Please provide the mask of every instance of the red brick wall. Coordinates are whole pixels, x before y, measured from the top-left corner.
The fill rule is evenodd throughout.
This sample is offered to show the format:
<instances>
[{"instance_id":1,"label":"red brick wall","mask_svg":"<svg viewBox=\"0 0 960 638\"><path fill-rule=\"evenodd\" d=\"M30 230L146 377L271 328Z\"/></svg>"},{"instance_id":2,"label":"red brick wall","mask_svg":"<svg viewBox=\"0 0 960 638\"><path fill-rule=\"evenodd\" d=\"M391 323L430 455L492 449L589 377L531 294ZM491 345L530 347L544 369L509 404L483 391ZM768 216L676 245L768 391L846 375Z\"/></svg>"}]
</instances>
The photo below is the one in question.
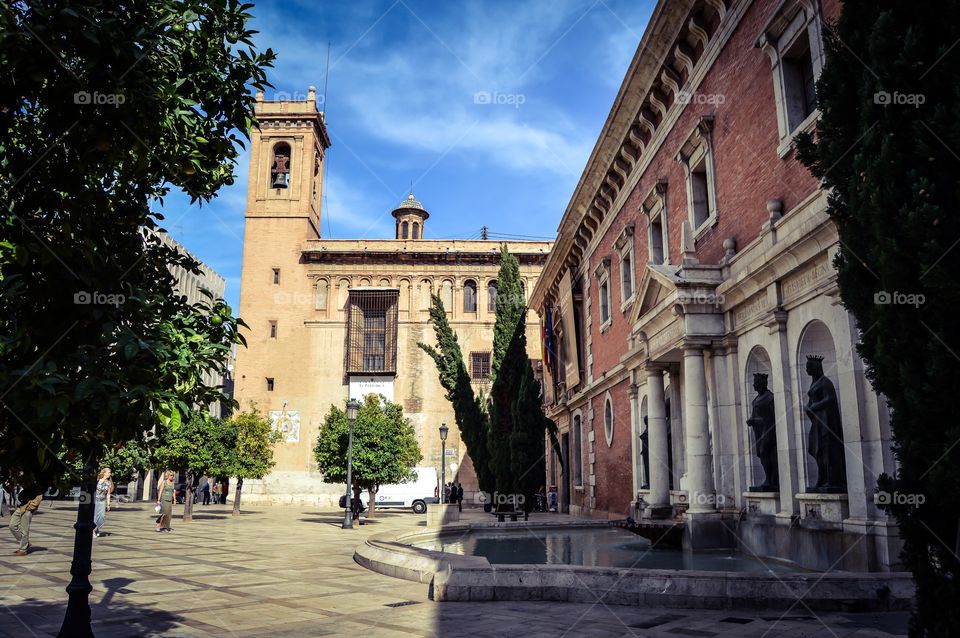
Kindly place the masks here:
<instances>
[{"instance_id":1,"label":"red brick wall","mask_svg":"<svg viewBox=\"0 0 960 638\"><path fill-rule=\"evenodd\" d=\"M639 286L644 264L649 260L646 219L639 205L658 179L668 180L667 195L670 263L679 263L681 248L681 225L688 217L684 168L674 158L701 116L714 115L713 140L718 222L697 241L696 250L701 263L717 263L724 255L723 240L734 237L739 250L756 238L768 217L766 201L781 198L785 215L818 187L817 180L796 159L793 150L782 159L776 154L779 140L772 69L768 55L753 44L770 17L777 3L754 3L743 18L698 89L698 94L723 96L723 104L691 104L685 109L590 257L589 272L593 272L604 257L611 256L611 309L614 321L607 331L600 334L599 287L593 279L591 287L591 324L594 379L600 377L617 363L627 348L627 318L620 308L620 280L619 259L614 250L614 242L626 225L635 224L635 283ZM823 0L823 11L828 21L839 14L839 1Z\"/></svg>"},{"instance_id":2,"label":"red brick wall","mask_svg":"<svg viewBox=\"0 0 960 638\"><path fill-rule=\"evenodd\" d=\"M596 456L595 470L596 482L595 488L596 510L609 512L620 518L626 517L630 503L633 498L632 476L630 400L628 390L629 383L625 380L609 389L613 405L614 425L612 445L607 445L604 430L604 403L606 392L601 393L591 399L594 416L593 427L595 434L594 448Z\"/></svg>"}]
</instances>

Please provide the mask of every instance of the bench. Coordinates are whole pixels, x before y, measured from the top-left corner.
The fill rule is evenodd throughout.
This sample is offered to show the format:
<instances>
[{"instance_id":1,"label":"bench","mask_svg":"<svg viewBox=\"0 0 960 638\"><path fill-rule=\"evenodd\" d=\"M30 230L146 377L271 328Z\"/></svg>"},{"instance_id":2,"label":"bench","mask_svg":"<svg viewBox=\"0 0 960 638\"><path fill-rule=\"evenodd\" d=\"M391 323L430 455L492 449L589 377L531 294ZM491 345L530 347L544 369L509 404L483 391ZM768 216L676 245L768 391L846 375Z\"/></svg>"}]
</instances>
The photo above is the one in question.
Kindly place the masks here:
<instances>
[{"instance_id":1,"label":"bench","mask_svg":"<svg viewBox=\"0 0 960 638\"><path fill-rule=\"evenodd\" d=\"M515 522L518 521L518 516L522 514L524 522L528 520L528 513L525 511L493 511L490 513L497 517L498 522L505 522L505 517L509 516L511 521Z\"/></svg>"}]
</instances>

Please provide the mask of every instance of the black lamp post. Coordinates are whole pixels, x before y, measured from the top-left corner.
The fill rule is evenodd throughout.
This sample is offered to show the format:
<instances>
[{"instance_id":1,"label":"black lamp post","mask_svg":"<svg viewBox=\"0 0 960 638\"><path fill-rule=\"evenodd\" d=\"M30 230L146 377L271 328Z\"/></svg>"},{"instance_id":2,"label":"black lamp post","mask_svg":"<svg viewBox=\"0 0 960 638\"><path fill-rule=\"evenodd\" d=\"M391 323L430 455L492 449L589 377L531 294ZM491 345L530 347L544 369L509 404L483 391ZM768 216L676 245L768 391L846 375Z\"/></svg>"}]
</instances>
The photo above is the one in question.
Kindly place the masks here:
<instances>
[{"instance_id":1,"label":"black lamp post","mask_svg":"<svg viewBox=\"0 0 960 638\"><path fill-rule=\"evenodd\" d=\"M342 525L342 529L352 529L352 460L353 438L353 429L359 408L359 402L351 398L347 403L348 433L348 449L346 487L345 514L344 521Z\"/></svg>"},{"instance_id":2,"label":"black lamp post","mask_svg":"<svg viewBox=\"0 0 960 638\"><path fill-rule=\"evenodd\" d=\"M445 478L445 443L449 429L444 422L439 429L442 449L441 450L441 486L440 495L441 505L445 502L444 498L446 485Z\"/></svg>"}]
</instances>

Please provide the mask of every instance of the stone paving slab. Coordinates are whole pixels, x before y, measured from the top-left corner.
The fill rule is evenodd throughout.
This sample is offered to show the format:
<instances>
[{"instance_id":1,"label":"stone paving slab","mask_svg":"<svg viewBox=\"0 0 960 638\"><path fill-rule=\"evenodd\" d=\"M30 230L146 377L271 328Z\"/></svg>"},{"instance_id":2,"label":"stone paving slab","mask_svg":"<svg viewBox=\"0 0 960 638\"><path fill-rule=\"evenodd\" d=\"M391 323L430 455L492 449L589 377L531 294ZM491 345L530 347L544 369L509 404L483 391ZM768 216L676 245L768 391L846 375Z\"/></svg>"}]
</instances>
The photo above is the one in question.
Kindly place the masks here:
<instances>
[{"instance_id":1,"label":"stone paving slab","mask_svg":"<svg viewBox=\"0 0 960 638\"><path fill-rule=\"evenodd\" d=\"M428 586L367 571L353 560L354 549L370 535L387 531L412 532L422 529L426 516L382 511L377 522L342 531L338 512L294 507L259 507L240 517L229 516L228 506L197 506L198 516L191 524L174 519L174 532L160 535L153 530L152 506L148 503L125 505L108 513L106 530L112 534L95 540L92 606L94 633L99 638L161 636L173 638L227 636L235 638L254 637L361 636L484 638L508 635L524 638L625 636L652 638L682 638L686 636L753 638L829 636L833 638L886 638L906 635L906 614L810 614L799 606L781 620L779 614L608 606L601 603L503 602L434 602L428 598ZM67 502L45 503L34 521L32 541L38 550L25 557L14 557L14 540L6 529L9 519L0 519L0 638L45 638L57 634L64 614L76 509ZM483 513L466 513L465 520L485 521Z\"/></svg>"}]
</instances>

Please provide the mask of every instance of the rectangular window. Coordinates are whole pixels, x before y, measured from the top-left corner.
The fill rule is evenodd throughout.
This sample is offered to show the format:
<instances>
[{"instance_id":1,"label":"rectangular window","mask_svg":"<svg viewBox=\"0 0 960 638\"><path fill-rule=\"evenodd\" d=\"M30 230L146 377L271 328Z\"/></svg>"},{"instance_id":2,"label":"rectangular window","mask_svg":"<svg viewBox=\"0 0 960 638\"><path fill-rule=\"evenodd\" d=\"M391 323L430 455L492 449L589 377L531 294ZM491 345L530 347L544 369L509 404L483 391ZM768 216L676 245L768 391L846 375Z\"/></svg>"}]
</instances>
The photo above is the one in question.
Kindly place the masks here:
<instances>
[{"instance_id":1,"label":"rectangular window","mask_svg":"<svg viewBox=\"0 0 960 638\"><path fill-rule=\"evenodd\" d=\"M621 255L621 291L622 301L624 302L631 298L633 294L633 279L632 254L632 247Z\"/></svg>"},{"instance_id":2,"label":"rectangular window","mask_svg":"<svg viewBox=\"0 0 960 638\"><path fill-rule=\"evenodd\" d=\"M601 323L604 324L610 320L610 309L609 282L607 279L603 279L599 285L599 299Z\"/></svg>"},{"instance_id":3,"label":"rectangular window","mask_svg":"<svg viewBox=\"0 0 960 638\"><path fill-rule=\"evenodd\" d=\"M349 290L347 321L347 374L396 374L396 351L399 289L379 289L377 290Z\"/></svg>"},{"instance_id":4,"label":"rectangular window","mask_svg":"<svg viewBox=\"0 0 960 638\"><path fill-rule=\"evenodd\" d=\"M278 285L280 282L280 269L278 268L274 268L273 270L272 268L273 278L273 284Z\"/></svg>"},{"instance_id":5,"label":"rectangular window","mask_svg":"<svg viewBox=\"0 0 960 638\"><path fill-rule=\"evenodd\" d=\"M710 216L709 203L709 182L705 156L697 164L690 169L690 181L691 187L693 224L694 230L700 228L703 224L707 222Z\"/></svg>"},{"instance_id":6,"label":"rectangular window","mask_svg":"<svg viewBox=\"0 0 960 638\"><path fill-rule=\"evenodd\" d=\"M783 56L782 64L786 107L787 111L788 125L790 131L794 131L816 109L815 81L813 63L810 47L809 39L806 33L802 33L794 44Z\"/></svg>"},{"instance_id":7,"label":"rectangular window","mask_svg":"<svg viewBox=\"0 0 960 638\"><path fill-rule=\"evenodd\" d=\"M274 391L274 378L266 378L266 389L269 393Z\"/></svg>"},{"instance_id":8,"label":"rectangular window","mask_svg":"<svg viewBox=\"0 0 960 638\"><path fill-rule=\"evenodd\" d=\"M277 321L273 320L272 320L268 323L270 323L270 338L272 339L276 339L277 337Z\"/></svg>"},{"instance_id":9,"label":"rectangular window","mask_svg":"<svg viewBox=\"0 0 960 638\"><path fill-rule=\"evenodd\" d=\"M664 244L664 232L663 221L664 217L662 214L651 220L650 237L650 253L649 258L651 262L658 265L665 263Z\"/></svg>"},{"instance_id":10,"label":"rectangular window","mask_svg":"<svg viewBox=\"0 0 960 638\"><path fill-rule=\"evenodd\" d=\"M491 352L471 352L470 356L471 366L471 379L474 381L488 381L490 377Z\"/></svg>"}]
</instances>

